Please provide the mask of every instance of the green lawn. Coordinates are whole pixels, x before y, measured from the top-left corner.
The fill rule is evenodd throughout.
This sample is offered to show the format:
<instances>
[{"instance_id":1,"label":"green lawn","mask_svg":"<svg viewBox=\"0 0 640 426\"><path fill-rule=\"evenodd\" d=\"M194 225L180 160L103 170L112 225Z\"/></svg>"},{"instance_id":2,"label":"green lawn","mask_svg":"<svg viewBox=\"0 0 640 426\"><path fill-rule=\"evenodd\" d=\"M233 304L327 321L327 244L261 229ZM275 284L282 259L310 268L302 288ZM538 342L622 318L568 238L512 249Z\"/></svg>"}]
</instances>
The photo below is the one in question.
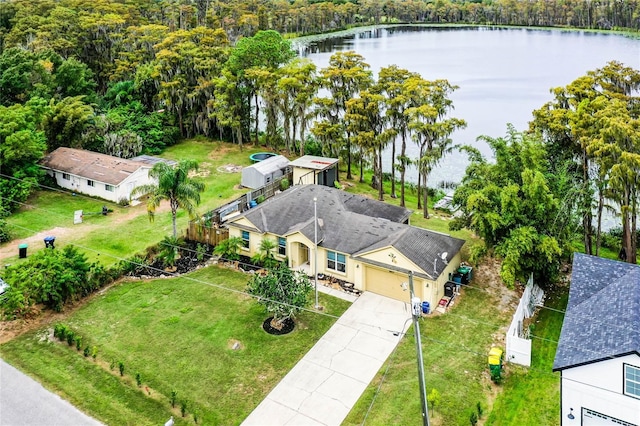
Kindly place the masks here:
<instances>
[{"instance_id":1,"label":"green lawn","mask_svg":"<svg viewBox=\"0 0 640 426\"><path fill-rule=\"evenodd\" d=\"M561 287L546 295L545 306L553 309L541 309L538 314L531 330L531 334L536 337L532 339L532 364L530 368L520 367L514 367L510 372L496 401L486 424L503 426L512 425L555 425L559 424L560 398L559 373L553 373L552 368L558 340L560 335L564 315L556 310L564 311L568 298L568 288Z\"/></svg>"},{"instance_id":2,"label":"green lawn","mask_svg":"<svg viewBox=\"0 0 640 426\"><path fill-rule=\"evenodd\" d=\"M477 402L487 407L487 393L491 388L487 368L487 354L500 328L508 325L510 314L497 309L500 298L495 292L469 288L464 290L459 302L447 314L431 316L420 322L427 393L436 388L441 396L441 402L430 415L434 425L468 425L470 413L475 409ZM421 408L418 384L415 345L412 328L400 343L396 353L390 357L347 418L346 424L388 425L393 424L420 424ZM474 282L474 286L486 287L481 283Z\"/></svg>"},{"instance_id":3,"label":"green lawn","mask_svg":"<svg viewBox=\"0 0 640 426\"><path fill-rule=\"evenodd\" d=\"M56 391L71 402L107 424L162 424L171 414L169 400L172 390L177 390L179 402L188 400L188 411L198 410L202 424L239 424L324 333L348 306L348 302L321 294L321 302L329 316L306 312L299 315L297 328L293 333L283 336L272 336L262 331L261 324L267 316L262 307L246 295L218 287L234 290L244 290L249 275L215 267L209 267L180 278L122 283L95 297L64 322L83 337L83 345L98 346L98 361L105 367L97 368L94 362L64 344L47 342L41 338L47 331L42 330L24 335L0 347L2 357L10 363L40 379L47 387ZM117 366L111 373L108 366L113 360L125 364L125 379L117 377ZM134 378L138 371L143 379L142 390L137 388ZM232 350L234 341L240 342L241 350ZM144 394L144 385L150 388L151 396Z\"/></svg>"}]
</instances>

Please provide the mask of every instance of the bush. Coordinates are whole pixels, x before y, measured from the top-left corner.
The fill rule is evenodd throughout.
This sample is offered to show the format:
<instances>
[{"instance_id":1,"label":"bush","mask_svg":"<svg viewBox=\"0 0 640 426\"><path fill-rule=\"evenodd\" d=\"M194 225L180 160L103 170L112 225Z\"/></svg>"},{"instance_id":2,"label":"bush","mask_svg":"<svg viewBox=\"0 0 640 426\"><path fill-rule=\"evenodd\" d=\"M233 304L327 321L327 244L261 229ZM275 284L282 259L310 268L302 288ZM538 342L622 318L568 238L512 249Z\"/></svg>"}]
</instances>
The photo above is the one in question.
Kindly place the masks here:
<instances>
[{"instance_id":1,"label":"bush","mask_svg":"<svg viewBox=\"0 0 640 426\"><path fill-rule=\"evenodd\" d=\"M121 376L123 376L124 375L125 367L124 363L121 361L118 362L118 367L120 375Z\"/></svg>"},{"instance_id":2,"label":"bush","mask_svg":"<svg viewBox=\"0 0 640 426\"><path fill-rule=\"evenodd\" d=\"M95 346L93 346L91 350L91 355L94 360L97 358L98 348Z\"/></svg>"},{"instance_id":3,"label":"bush","mask_svg":"<svg viewBox=\"0 0 640 426\"><path fill-rule=\"evenodd\" d=\"M68 346L72 346L74 344L75 340L75 335L73 331L69 330L68 330L66 334L66 339Z\"/></svg>"},{"instance_id":4,"label":"bush","mask_svg":"<svg viewBox=\"0 0 640 426\"><path fill-rule=\"evenodd\" d=\"M78 335L75 339L76 348L79 352L81 350L82 344L82 338L79 336Z\"/></svg>"},{"instance_id":5,"label":"bush","mask_svg":"<svg viewBox=\"0 0 640 426\"><path fill-rule=\"evenodd\" d=\"M180 405L180 409L182 417L185 417L187 410L187 401L182 401Z\"/></svg>"},{"instance_id":6,"label":"bush","mask_svg":"<svg viewBox=\"0 0 640 426\"><path fill-rule=\"evenodd\" d=\"M126 207L130 205L130 201L129 198L125 197L123 197L118 200L118 205L122 207Z\"/></svg>"},{"instance_id":7,"label":"bush","mask_svg":"<svg viewBox=\"0 0 640 426\"><path fill-rule=\"evenodd\" d=\"M137 386L140 387L142 383L141 374L138 372L136 372L135 377Z\"/></svg>"},{"instance_id":8,"label":"bush","mask_svg":"<svg viewBox=\"0 0 640 426\"><path fill-rule=\"evenodd\" d=\"M175 405L177 396L177 392L174 388L171 392L170 401L172 408L175 408Z\"/></svg>"},{"instance_id":9,"label":"bush","mask_svg":"<svg viewBox=\"0 0 640 426\"><path fill-rule=\"evenodd\" d=\"M476 413L474 412L472 412L470 416L470 423L472 426L476 426L478 422L478 417Z\"/></svg>"},{"instance_id":10,"label":"bush","mask_svg":"<svg viewBox=\"0 0 640 426\"><path fill-rule=\"evenodd\" d=\"M290 184L289 180L287 178L283 178L280 182L279 186L280 188L280 190L284 191L289 188Z\"/></svg>"},{"instance_id":11,"label":"bush","mask_svg":"<svg viewBox=\"0 0 640 426\"><path fill-rule=\"evenodd\" d=\"M84 349L83 353L84 357L88 357L90 355L91 351L90 347L88 346L87 345Z\"/></svg>"}]
</instances>

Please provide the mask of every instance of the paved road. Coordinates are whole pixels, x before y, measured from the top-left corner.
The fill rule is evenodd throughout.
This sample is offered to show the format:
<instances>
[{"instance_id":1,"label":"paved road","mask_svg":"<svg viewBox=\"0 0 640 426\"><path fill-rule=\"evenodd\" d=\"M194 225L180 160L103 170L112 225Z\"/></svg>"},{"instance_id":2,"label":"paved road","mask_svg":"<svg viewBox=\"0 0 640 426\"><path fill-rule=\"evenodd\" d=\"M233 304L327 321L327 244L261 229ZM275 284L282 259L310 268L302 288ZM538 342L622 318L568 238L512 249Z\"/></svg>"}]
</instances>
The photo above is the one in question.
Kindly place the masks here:
<instances>
[{"instance_id":1,"label":"paved road","mask_svg":"<svg viewBox=\"0 0 640 426\"><path fill-rule=\"evenodd\" d=\"M343 420L397 345L400 333L406 329L407 319L412 318L402 302L371 293L364 292L303 358L296 365L245 420L242 426L289 425L301 426L339 425Z\"/></svg>"},{"instance_id":2,"label":"paved road","mask_svg":"<svg viewBox=\"0 0 640 426\"><path fill-rule=\"evenodd\" d=\"M37 382L0 359L0 426L98 426L102 424L83 413L68 402L47 390Z\"/></svg>"}]
</instances>

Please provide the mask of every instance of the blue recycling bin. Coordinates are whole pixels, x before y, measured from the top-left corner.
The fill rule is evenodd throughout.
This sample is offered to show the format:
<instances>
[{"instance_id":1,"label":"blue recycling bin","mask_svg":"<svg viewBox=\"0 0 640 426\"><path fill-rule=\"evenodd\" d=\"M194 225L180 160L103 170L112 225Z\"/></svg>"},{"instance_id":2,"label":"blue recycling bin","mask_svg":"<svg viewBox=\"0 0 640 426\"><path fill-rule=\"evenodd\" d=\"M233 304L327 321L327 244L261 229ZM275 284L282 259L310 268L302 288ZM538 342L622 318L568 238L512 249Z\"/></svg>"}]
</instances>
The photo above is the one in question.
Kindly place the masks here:
<instances>
[{"instance_id":1,"label":"blue recycling bin","mask_svg":"<svg viewBox=\"0 0 640 426\"><path fill-rule=\"evenodd\" d=\"M44 238L45 247L48 248L54 248L55 238L54 236L48 236Z\"/></svg>"},{"instance_id":2,"label":"blue recycling bin","mask_svg":"<svg viewBox=\"0 0 640 426\"><path fill-rule=\"evenodd\" d=\"M423 301L422 304L422 310L423 314L429 314L430 312L430 303L427 301Z\"/></svg>"}]
</instances>

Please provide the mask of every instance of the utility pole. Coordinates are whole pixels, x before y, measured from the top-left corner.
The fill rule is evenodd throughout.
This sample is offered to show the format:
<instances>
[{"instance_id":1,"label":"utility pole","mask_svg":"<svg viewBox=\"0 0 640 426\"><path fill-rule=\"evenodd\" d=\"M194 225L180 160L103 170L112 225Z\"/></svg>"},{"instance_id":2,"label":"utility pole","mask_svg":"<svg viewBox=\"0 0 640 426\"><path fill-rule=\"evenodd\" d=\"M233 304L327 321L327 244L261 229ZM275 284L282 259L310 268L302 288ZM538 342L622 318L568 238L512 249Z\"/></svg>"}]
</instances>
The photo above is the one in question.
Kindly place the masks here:
<instances>
[{"instance_id":1,"label":"utility pole","mask_svg":"<svg viewBox=\"0 0 640 426\"><path fill-rule=\"evenodd\" d=\"M424 367L422 349L421 338L418 319L421 317L421 302L419 298L415 297L413 281L413 272L409 270L409 281L411 304L417 355L418 371L419 385L420 389L422 410L423 424L425 426L429 426L429 418L425 383L424 372Z\"/></svg>"},{"instance_id":2,"label":"utility pole","mask_svg":"<svg viewBox=\"0 0 640 426\"><path fill-rule=\"evenodd\" d=\"M317 285L318 275L318 265L317 261L318 257L317 255L318 247L318 235L317 237L318 229L317 206L317 197L313 197L314 205L314 263L314 272L315 294L315 309L319 309L318 296L318 289Z\"/></svg>"}]
</instances>

